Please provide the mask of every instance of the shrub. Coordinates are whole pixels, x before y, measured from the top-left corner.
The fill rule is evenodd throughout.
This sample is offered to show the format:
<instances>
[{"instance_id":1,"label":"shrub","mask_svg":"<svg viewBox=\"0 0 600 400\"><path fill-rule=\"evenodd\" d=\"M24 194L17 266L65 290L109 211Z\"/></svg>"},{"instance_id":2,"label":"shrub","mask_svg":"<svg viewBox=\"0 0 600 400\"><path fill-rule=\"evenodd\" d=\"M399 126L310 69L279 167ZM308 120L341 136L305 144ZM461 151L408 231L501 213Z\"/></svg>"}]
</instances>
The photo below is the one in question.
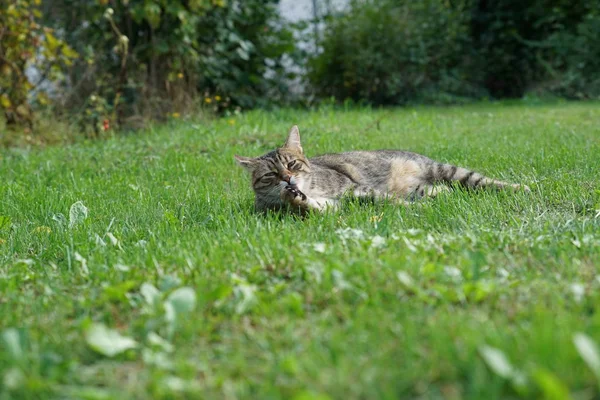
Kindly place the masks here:
<instances>
[{"instance_id":1,"label":"shrub","mask_svg":"<svg viewBox=\"0 0 600 400\"><path fill-rule=\"evenodd\" d=\"M600 93L600 49L598 45L600 41L600 4L592 2L595 6L572 31L562 30L553 34L542 44L545 48L552 49L554 55L543 62L547 69L548 79L539 86L538 91L547 91L562 97L577 99L600 99Z\"/></svg>"},{"instance_id":2,"label":"shrub","mask_svg":"<svg viewBox=\"0 0 600 400\"><path fill-rule=\"evenodd\" d=\"M471 34L474 52L478 55L473 74L477 75L477 79L495 98L512 97L521 97L527 90L557 76L550 76L548 66L554 64L557 68L562 69L557 63L559 57L558 52L563 52L569 47L572 51L574 43L562 42L566 46L561 50L556 47L560 41L548 39L557 34L561 36L575 34L576 27L590 10L590 5L596 3L585 0L497 0L493 1L481 0L474 0L471 12Z\"/></svg>"},{"instance_id":3,"label":"shrub","mask_svg":"<svg viewBox=\"0 0 600 400\"><path fill-rule=\"evenodd\" d=\"M54 0L51 18L57 26L65 27L65 39L79 50L86 60L78 64L71 77L75 89L65 100L67 110L84 104L85 113L95 121L94 125L107 118L121 126L129 116L158 116L175 115L190 110L199 98L210 110L221 111L239 106L247 108L263 105L271 99L281 99L280 77L282 56L293 49L292 34L279 23L276 7L278 0L214 0L210 1L164 0L143 0L82 2L74 0ZM112 11L107 14L109 4Z\"/></svg>"},{"instance_id":4,"label":"shrub","mask_svg":"<svg viewBox=\"0 0 600 400\"><path fill-rule=\"evenodd\" d=\"M15 0L5 5L6 0L0 0L0 107L3 111L7 127L26 124L30 131L33 127L34 117L30 104L30 100L42 105L47 104L49 100L45 93L36 89L48 79L57 81L61 79L65 67L70 66L77 57L77 53L56 36L53 30L40 24L42 14L39 8L40 0ZM39 75L32 83L27 75L28 69L37 71Z\"/></svg>"},{"instance_id":5,"label":"shrub","mask_svg":"<svg viewBox=\"0 0 600 400\"><path fill-rule=\"evenodd\" d=\"M397 104L415 100L435 101L447 96L477 95L469 84L469 77L465 72L471 62L469 31L469 13L464 11L467 4L451 6L444 0L426 0L415 2L387 0L354 1L349 12L331 20L324 34L321 53L309 61L309 79L316 92L322 96L333 96L339 99L367 100L376 104Z\"/></svg>"},{"instance_id":6,"label":"shrub","mask_svg":"<svg viewBox=\"0 0 600 400\"><path fill-rule=\"evenodd\" d=\"M323 51L309 62L309 79L315 91L322 96L333 96L339 99L365 100L375 104L402 104L410 101L425 102L444 100L455 101L463 97L491 96L495 98L520 97L529 89L577 98L598 97L600 82L597 74L600 58L597 44L600 37L600 3L581 0L458 0L428 0L413 2L406 0L357 0L352 2L349 11L330 21L321 44Z\"/></svg>"}]
</instances>

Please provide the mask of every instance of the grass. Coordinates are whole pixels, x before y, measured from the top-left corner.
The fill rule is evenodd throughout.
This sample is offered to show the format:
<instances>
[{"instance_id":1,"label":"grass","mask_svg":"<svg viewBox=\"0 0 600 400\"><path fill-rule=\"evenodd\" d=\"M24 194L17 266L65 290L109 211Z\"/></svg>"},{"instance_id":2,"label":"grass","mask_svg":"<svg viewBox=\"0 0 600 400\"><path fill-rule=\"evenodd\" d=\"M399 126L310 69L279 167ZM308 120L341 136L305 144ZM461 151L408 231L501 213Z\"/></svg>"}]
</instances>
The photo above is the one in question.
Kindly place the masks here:
<instances>
[{"instance_id":1,"label":"grass","mask_svg":"<svg viewBox=\"0 0 600 400\"><path fill-rule=\"evenodd\" d=\"M600 397L600 376L594 373L594 347L600 343L600 139L600 108L597 103L531 104L522 102L445 108L418 108L387 111L339 110L256 112L205 124L177 123L137 135L59 148L3 150L0 155L0 398L119 398L386 399L409 398L564 398L591 399ZM532 194L453 192L412 208L381 204L349 204L339 211L302 220L290 216L254 215L249 179L233 160L233 154L259 155L281 144L291 124L298 123L307 155L355 149L403 148L473 169L497 178L530 185Z\"/></svg>"}]
</instances>

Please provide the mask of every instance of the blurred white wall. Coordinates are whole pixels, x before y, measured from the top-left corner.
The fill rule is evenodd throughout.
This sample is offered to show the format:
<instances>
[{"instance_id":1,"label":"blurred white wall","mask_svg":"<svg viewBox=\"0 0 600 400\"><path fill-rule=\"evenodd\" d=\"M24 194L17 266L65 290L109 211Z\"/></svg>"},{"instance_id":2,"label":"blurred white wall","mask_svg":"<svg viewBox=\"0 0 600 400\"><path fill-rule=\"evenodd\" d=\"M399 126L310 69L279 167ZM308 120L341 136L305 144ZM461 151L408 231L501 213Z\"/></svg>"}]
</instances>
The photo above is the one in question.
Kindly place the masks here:
<instances>
[{"instance_id":1,"label":"blurred white wall","mask_svg":"<svg viewBox=\"0 0 600 400\"><path fill-rule=\"evenodd\" d=\"M292 23L313 20L315 17L320 18L324 16L344 9L349 4L350 0L280 0L279 7L281 16L286 20ZM324 27L323 23L321 22L315 25L313 24L304 32L300 34L296 34L296 43L297 47L310 53L318 51L315 41L316 31L322 32ZM297 95L303 95L305 87L300 77L289 82L290 90ZM295 73L301 76L305 72L301 66L294 64L291 59L284 59L284 64L287 70Z\"/></svg>"}]
</instances>

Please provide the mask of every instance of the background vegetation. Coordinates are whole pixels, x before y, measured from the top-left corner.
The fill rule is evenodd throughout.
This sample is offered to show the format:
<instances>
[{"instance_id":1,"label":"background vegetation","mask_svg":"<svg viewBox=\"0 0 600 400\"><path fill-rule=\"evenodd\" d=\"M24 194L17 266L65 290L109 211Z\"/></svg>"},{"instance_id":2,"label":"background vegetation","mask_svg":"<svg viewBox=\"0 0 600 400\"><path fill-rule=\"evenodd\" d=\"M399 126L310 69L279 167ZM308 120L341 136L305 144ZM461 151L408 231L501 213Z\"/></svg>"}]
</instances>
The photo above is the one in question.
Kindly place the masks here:
<instances>
[{"instance_id":1,"label":"background vegetation","mask_svg":"<svg viewBox=\"0 0 600 400\"><path fill-rule=\"evenodd\" d=\"M13 115L33 88L25 78L28 70L43 71L51 64L56 74L42 77L51 85L53 113L78 120L78 130L96 135L123 126L137 126L136 122L151 118L161 120L204 108L212 112L234 112L240 109L266 105L284 98L281 61L284 54L293 56L294 50L291 33L280 21L276 1L263 0L161 1L130 0L126 1L82 1L63 0L42 2L38 0L17 0L0 9L2 40L0 68L13 74L3 85L2 106L8 115ZM58 66L56 60L67 51L68 63ZM51 31L60 38L54 42L44 41ZM33 116L30 112L23 120L33 129ZM17 125L18 121L12 117L5 120L8 127Z\"/></svg>"},{"instance_id":2,"label":"background vegetation","mask_svg":"<svg viewBox=\"0 0 600 400\"><path fill-rule=\"evenodd\" d=\"M381 104L401 104L409 102L450 102L476 98L520 98L528 92L545 95L556 95L574 99L598 98L600 94L600 79L595 72L600 61L600 50L594 45L600 38L600 3L595 1L529 0L494 0L428 0L415 2L392 0L358 0L352 2L350 11L330 18L322 43L323 51L309 62L309 78L318 95Z\"/></svg>"},{"instance_id":3,"label":"background vegetation","mask_svg":"<svg viewBox=\"0 0 600 400\"><path fill-rule=\"evenodd\" d=\"M452 103L484 98L521 97L529 93L579 99L599 98L600 92L600 50L596 44L600 39L600 3L596 1L538 0L453 0L406 1L402 0L353 0L342 12L331 12L309 22L321 24L325 31L315 37L307 24L291 25L282 20L277 8L279 0L103 0L87 1L1 0L0 17L0 104L4 117L0 122L1 142L10 143L8 128L31 142L55 140L62 132L77 136L104 136L118 130L141 127L148 120L162 120L206 112L230 115L245 109L295 104L303 105L329 98L382 105L414 103ZM304 83L305 93L290 92L290 84L297 85L296 77ZM58 125L49 129L47 121Z\"/></svg>"}]
</instances>

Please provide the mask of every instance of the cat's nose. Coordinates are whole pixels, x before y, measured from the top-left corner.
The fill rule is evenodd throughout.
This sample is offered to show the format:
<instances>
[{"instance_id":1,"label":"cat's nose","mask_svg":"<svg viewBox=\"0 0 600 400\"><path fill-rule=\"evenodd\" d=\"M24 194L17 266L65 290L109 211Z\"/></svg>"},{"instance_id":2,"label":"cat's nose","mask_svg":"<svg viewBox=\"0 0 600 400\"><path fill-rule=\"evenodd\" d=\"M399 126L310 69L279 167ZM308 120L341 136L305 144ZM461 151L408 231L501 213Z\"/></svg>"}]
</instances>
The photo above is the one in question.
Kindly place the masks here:
<instances>
[{"instance_id":1,"label":"cat's nose","mask_svg":"<svg viewBox=\"0 0 600 400\"><path fill-rule=\"evenodd\" d=\"M283 176L283 180L288 183L290 183L290 182L292 178L292 176L287 174L286 174L284 175Z\"/></svg>"}]
</instances>

